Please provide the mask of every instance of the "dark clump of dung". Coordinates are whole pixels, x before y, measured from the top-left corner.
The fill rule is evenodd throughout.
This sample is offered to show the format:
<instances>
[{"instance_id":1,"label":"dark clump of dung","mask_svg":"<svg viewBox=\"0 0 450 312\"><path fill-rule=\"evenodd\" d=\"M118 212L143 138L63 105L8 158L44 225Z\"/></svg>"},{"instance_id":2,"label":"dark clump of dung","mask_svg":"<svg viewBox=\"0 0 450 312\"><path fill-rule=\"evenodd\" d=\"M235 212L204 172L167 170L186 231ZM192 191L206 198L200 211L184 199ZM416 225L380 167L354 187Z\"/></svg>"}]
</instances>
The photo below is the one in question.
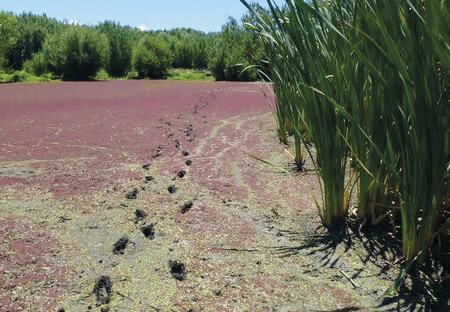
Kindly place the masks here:
<instances>
[{"instance_id":1,"label":"dark clump of dung","mask_svg":"<svg viewBox=\"0 0 450 312\"><path fill-rule=\"evenodd\" d=\"M177 176L178 178L182 178L186 175L186 171L182 170L178 172L177 171Z\"/></svg>"},{"instance_id":2,"label":"dark clump of dung","mask_svg":"<svg viewBox=\"0 0 450 312\"><path fill-rule=\"evenodd\" d=\"M189 201L185 203L181 206L180 207L180 212L183 214L189 211L193 206L193 201Z\"/></svg>"},{"instance_id":3,"label":"dark clump of dung","mask_svg":"<svg viewBox=\"0 0 450 312\"><path fill-rule=\"evenodd\" d=\"M170 194L174 194L175 193L177 189L176 186L172 185L167 188L167 189Z\"/></svg>"},{"instance_id":4,"label":"dark clump of dung","mask_svg":"<svg viewBox=\"0 0 450 312\"><path fill-rule=\"evenodd\" d=\"M186 151L182 151L182 155L185 156L189 156L189 152Z\"/></svg>"},{"instance_id":5,"label":"dark clump of dung","mask_svg":"<svg viewBox=\"0 0 450 312\"><path fill-rule=\"evenodd\" d=\"M65 309L62 307L58 309L57 312L65 312Z\"/></svg>"},{"instance_id":6,"label":"dark clump of dung","mask_svg":"<svg viewBox=\"0 0 450 312\"><path fill-rule=\"evenodd\" d=\"M194 141L196 136L195 135L193 132L193 130L192 125L189 125L184 131L189 142L193 142Z\"/></svg>"},{"instance_id":7,"label":"dark clump of dung","mask_svg":"<svg viewBox=\"0 0 450 312\"><path fill-rule=\"evenodd\" d=\"M140 229L144 236L150 239L153 239L155 234L154 226L153 222L152 224L146 225L141 227Z\"/></svg>"},{"instance_id":8,"label":"dark clump of dung","mask_svg":"<svg viewBox=\"0 0 450 312\"><path fill-rule=\"evenodd\" d=\"M179 141L180 140L175 140L175 147L178 149L180 149L181 145Z\"/></svg>"},{"instance_id":9,"label":"dark clump of dung","mask_svg":"<svg viewBox=\"0 0 450 312\"><path fill-rule=\"evenodd\" d=\"M192 165L192 161L190 160L188 160L184 163L188 166L191 166Z\"/></svg>"},{"instance_id":10,"label":"dark clump of dung","mask_svg":"<svg viewBox=\"0 0 450 312\"><path fill-rule=\"evenodd\" d=\"M146 176L145 179L146 182L149 182L154 181L154 177L152 176Z\"/></svg>"},{"instance_id":11,"label":"dark clump of dung","mask_svg":"<svg viewBox=\"0 0 450 312\"><path fill-rule=\"evenodd\" d=\"M138 192L139 192L137 188L133 188L132 190L127 193L126 198L132 200L132 199L136 199L137 197Z\"/></svg>"},{"instance_id":12,"label":"dark clump of dung","mask_svg":"<svg viewBox=\"0 0 450 312\"><path fill-rule=\"evenodd\" d=\"M164 148L164 146L163 145L159 145L155 150L154 155L153 153L152 158L156 158L161 156L162 155L162 151Z\"/></svg>"},{"instance_id":13,"label":"dark clump of dung","mask_svg":"<svg viewBox=\"0 0 450 312\"><path fill-rule=\"evenodd\" d=\"M129 241L128 237L126 236L122 236L115 244L114 242L113 248L113 252L116 254L123 254L124 249L126 248Z\"/></svg>"},{"instance_id":14,"label":"dark clump of dung","mask_svg":"<svg viewBox=\"0 0 450 312\"><path fill-rule=\"evenodd\" d=\"M150 168L150 164L145 164L141 166L143 167L142 168L146 170L149 170Z\"/></svg>"},{"instance_id":15,"label":"dark clump of dung","mask_svg":"<svg viewBox=\"0 0 450 312\"><path fill-rule=\"evenodd\" d=\"M102 277L98 278L94 286L94 288L92 292L96 297L97 305L101 305L109 303L112 291L112 282L109 276L100 276Z\"/></svg>"},{"instance_id":16,"label":"dark clump of dung","mask_svg":"<svg viewBox=\"0 0 450 312\"><path fill-rule=\"evenodd\" d=\"M144 219L144 218L148 216L148 215L149 214L144 211L140 209L136 209L135 211L135 215L136 219L137 220L139 221Z\"/></svg>"},{"instance_id":17,"label":"dark clump of dung","mask_svg":"<svg viewBox=\"0 0 450 312\"><path fill-rule=\"evenodd\" d=\"M169 266L172 277L180 281L183 281L186 277L186 269L184 264L180 262L176 261L172 261L170 260L168 264Z\"/></svg>"}]
</instances>

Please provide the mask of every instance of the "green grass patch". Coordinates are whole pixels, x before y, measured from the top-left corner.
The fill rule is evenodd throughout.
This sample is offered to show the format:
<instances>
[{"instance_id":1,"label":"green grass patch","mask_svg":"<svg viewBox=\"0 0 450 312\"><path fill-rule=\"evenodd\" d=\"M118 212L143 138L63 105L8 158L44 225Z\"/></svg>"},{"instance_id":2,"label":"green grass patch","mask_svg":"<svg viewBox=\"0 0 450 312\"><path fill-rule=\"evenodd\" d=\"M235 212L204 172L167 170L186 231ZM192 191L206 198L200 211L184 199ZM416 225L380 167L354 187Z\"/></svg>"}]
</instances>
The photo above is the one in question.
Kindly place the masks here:
<instances>
[{"instance_id":1,"label":"green grass patch","mask_svg":"<svg viewBox=\"0 0 450 312\"><path fill-rule=\"evenodd\" d=\"M212 81L216 80L214 78L209 71L196 71L188 69L169 69L168 75L167 76L167 80L178 81Z\"/></svg>"},{"instance_id":2,"label":"green grass patch","mask_svg":"<svg viewBox=\"0 0 450 312\"><path fill-rule=\"evenodd\" d=\"M106 70L102 69L103 70L98 71L94 79L94 80L99 81L106 81L113 80L113 78L111 78Z\"/></svg>"},{"instance_id":3,"label":"green grass patch","mask_svg":"<svg viewBox=\"0 0 450 312\"><path fill-rule=\"evenodd\" d=\"M11 73L5 73L4 71L0 71L0 83L23 83L44 82L55 81L59 80L58 78L51 74L47 74L39 77L25 71L15 71Z\"/></svg>"}]
</instances>

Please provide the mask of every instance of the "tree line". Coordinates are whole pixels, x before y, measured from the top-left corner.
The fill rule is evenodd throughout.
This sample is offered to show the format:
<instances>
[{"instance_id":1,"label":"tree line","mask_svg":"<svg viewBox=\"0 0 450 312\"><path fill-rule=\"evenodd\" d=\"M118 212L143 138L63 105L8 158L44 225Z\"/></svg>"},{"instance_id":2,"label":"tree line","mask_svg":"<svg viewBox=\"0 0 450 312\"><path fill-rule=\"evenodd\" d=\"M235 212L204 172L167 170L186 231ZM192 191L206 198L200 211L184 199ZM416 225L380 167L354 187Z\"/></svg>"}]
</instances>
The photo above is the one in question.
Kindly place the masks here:
<instances>
[{"instance_id":1,"label":"tree line","mask_svg":"<svg viewBox=\"0 0 450 312\"><path fill-rule=\"evenodd\" d=\"M43 15L24 13L17 15L0 11L0 67L5 71L23 70L36 76L49 75L65 80L92 80L100 70L105 70L109 76L117 78L123 77L136 79L143 78L164 78L169 68L208 69L217 80L253 81L258 79L257 68L250 65L261 63L263 50L260 40L253 31L246 28L244 24L251 17L245 16L239 21L231 17L219 32L206 33L188 28L179 28L170 30L144 31L128 26L124 26L114 21L105 21L94 26L72 24L66 21L61 22Z\"/></svg>"}]
</instances>

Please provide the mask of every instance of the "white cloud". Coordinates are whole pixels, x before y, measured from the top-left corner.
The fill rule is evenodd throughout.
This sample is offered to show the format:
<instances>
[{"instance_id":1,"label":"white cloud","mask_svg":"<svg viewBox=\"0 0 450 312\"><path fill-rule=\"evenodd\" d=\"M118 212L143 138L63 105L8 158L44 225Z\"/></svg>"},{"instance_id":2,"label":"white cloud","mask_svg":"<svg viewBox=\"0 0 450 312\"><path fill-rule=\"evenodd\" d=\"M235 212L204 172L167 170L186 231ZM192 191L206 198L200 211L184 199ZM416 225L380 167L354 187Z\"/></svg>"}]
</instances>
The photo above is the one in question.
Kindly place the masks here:
<instances>
[{"instance_id":1,"label":"white cloud","mask_svg":"<svg viewBox=\"0 0 450 312\"><path fill-rule=\"evenodd\" d=\"M142 31L146 31L147 29L148 28L144 25L139 25L141 26L136 27Z\"/></svg>"}]
</instances>

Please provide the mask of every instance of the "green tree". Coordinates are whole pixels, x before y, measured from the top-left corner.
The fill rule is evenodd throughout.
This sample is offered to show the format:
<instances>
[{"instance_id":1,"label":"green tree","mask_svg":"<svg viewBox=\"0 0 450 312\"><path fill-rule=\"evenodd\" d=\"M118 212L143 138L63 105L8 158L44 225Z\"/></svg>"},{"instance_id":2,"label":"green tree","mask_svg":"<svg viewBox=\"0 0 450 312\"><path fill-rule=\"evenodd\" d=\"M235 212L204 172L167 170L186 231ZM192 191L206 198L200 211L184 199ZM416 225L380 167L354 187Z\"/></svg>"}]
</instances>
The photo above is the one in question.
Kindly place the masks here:
<instances>
[{"instance_id":1,"label":"green tree","mask_svg":"<svg viewBox=\"0 0 450 312\"><path fill-rule=\"evenodd\" d=\"M208 48L208 67L216 78L218 80L229 80L252 81L257 79L257 73L255 68L249 68L249 65L261 63L263 49L258 38L255 34L238 23L236 19L230 17L227 23L222 28L222 32L214 36Z\"/></svg>"},{"instance_id":2,"label":"green tree","mask_svg":"<svg viewBox=\"0 0 450 312\"><path fill-rule=\"evenodd\" d=\"M131 67L132 51L132 37L133 35L129 28L123 27L119 24L111 21L106 21L97 27L100 31L100 32L105 34L108 38L110 48L109 61L106 68L110 76L117 77L125 76Z\"/></svg>"},{"instance_id":3,"label":"green tree","mask_svg":"<svg viewBox=\"0 0 450 312\"><path fill-rule=\"evenodd\" d=\"M17 41L15 45L7 51L6 58L9 65L14 69L18 70L22 68L24 62L31 59L36 52L40 51L46 38L50 34L55 33L59 28L61 24L56 20L48 18L46 15L40 16L29 13L23 13L17 17L17 25L16 29L17 33Z\"/></svg>"},{"instance_id":4,"label":"green tree","mask_svg":"<svg viewBox=\"0 0 450 312\"><path fill-rule=\"evenodd\" d=\"M139 77L162 78L166 73L172 62L169 48L166 42L162 39L160 37L151 35L152 36L147 36L141 39L133 52L133 56L132 61L133 67L138 73Z\"/></svg>"},{"instance_id":5,"label":"green tree","mask_svg":"<svg viewBox=\"0 0 450 312\"><path fill-rule=\"evenodd\" d=\"M17 25L17 20L15 16L11 14L4 12L0 12L0 65L5 63L5 55L7 51L15 45L17 38L17 33L16 29Z\"/></svg>"},{"instance_id":6,"label":"green tree","mask_svg":"<svg viewBox=\"0 0 450 312\"><path fill-rule=\"evenodd\" d=\"M194 68L198 69L207 67L206 46L206 38L209 37L202 32L187 28L179 28L169 31L164 34L169 44L169 47L173 56L173 67L182 68Z\"/></svg>"},{"instance_id":7,"label":"green tree","mask_svg":"<svg viewBox=\"0 0 450 312\"><path fill-rule=\"evenodd\" d=\"M93 29L80 26L71 26L59 33L49 36L45 43L42 50L47 64L47 69L54 74L59 75L64 79L69 80L86 80L94 77L98 70L105 67L108 63L109 53L110 50L107 36Z\"/></svg>"}]
</instances>

